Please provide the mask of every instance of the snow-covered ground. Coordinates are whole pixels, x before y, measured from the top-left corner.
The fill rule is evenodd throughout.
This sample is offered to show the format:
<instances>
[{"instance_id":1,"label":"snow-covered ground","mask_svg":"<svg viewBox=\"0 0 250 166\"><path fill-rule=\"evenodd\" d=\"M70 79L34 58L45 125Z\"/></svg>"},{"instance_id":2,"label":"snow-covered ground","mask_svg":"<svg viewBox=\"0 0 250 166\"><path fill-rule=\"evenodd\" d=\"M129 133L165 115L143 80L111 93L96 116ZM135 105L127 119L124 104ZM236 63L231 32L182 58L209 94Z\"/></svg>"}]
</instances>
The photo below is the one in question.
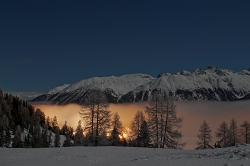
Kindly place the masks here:
<instances>
[{"instance_id":1,"label":"snow-covered ground","mask_svg":"<svg viewBox=\"0 0 250 166\"><path fill-rule=\"evenodd\" d=\"M40 166L71 165L77 166L80 165L95 166L93 165L114 166L129 166L127 165L138 166L140 165L147 166L155 165L154 166L162 165L173 166L199 166L197 165L206 166L250 166L250 145L243 144L239 144L233 147L208 150L180 150L158 149L143 148L123 147L80 147L58 148L23 149L12 149L0 148L0 166L34 166L32 165Z\"/></svg>"}]
</instances>

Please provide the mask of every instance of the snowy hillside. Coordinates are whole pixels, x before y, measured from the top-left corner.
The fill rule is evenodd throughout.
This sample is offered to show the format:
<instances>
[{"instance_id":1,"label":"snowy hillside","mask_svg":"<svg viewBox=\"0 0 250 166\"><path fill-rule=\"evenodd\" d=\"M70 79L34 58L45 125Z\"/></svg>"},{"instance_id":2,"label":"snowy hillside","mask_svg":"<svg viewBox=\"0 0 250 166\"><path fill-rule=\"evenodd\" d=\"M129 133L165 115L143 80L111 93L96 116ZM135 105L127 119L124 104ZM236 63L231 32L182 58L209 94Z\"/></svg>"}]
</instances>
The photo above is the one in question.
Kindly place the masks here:
<instances>
[{"instance_id":1,"label":"snowy hillside","mask_svg":"<svg viewBox=\"0 0 250 166\"><path fill-rule=\"evenodd\" d=\"M48 148L26 149L12 149L0 148L0 166L16 166L14 165L22 166L34 166L32 165L40 166L71 165L78 166L82 165L95 166L93 165L125 166L129 165L136 166L140 165L147 166L157 165L180 166L228 166L250 166L250 145L243 144L239 144L234 147L225 148L208 150L179 150L159 149L143 148L121 147L79 147L57 148Z\"/></svg>"},{"instance_id":2,"label":"snowy hillside","mask_svg":"<svg viewBox=\"0 0 250 166\"><path fill-rule=\"evenodd\" d=\"M250 99L250 69L237 72L225 69L221 69L213 66L208 66L207 69L197 69L192 73L185 71L172 74L166 73L161 74L156 78L146 74L131 74L118 77L113 76L107 77L95 77L83 80L74 84L61 86L53 89L42 95L37 97L32 101L50 101L61 104L76 103L82 104L91 89L103 89L107 95L109 102L117 103L146 101L150 99L151 93L155 90L172 95L177 100L206 100L231 101L245 99Z\"/></svg>"}]
</instances>

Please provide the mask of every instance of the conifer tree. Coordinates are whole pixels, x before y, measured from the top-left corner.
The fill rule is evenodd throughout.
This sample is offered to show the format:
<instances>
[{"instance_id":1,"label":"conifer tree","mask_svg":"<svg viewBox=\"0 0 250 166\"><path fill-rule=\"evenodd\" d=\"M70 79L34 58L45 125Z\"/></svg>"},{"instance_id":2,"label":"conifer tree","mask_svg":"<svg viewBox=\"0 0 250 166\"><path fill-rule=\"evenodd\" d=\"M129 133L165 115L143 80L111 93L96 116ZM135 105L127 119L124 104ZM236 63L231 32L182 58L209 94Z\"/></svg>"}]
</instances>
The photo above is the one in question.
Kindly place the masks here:
<instances>
[{"instance_id":1,"label":"conifer tree","mask_svg":"<svg viewBox=\"0 0 250 166\"><path fill-rule=\"evenodd\" d=\"M32 147L34 148L38 148L42 147L43 143L41 142L43 141L42 138L41 127L39 121L37 121L33 131L32 140Z\"/></svg>"},{"instance_id":2,"label":"conifer tree","mask_svg":"<svg viewBox=\"0 0 250 166\"><path fill-rule=\"evenodd\" d=\"M78 123L77 127L75 133L76 131L74 138L74 144L78 146L80 146L84 144L84 138L83 131L82 127L81 120L79 120Z\"/></svg>"},{"instance_id":3,"label":"conifer tree","mask_svg":"<svg viewBox=\"0 0 250 166\"><path fill-rule=\"evenodd\" d=\"M230 127L229 125L230 134L229 132L230 136L230 143L233 147L238 141L239 143L238 132L238 127L235 119L233 117L230 122Z\"/></svg>"},{"instance_id":4,"label":"conifer tree","mask_svg":"<svg viewBox=\"0 0 250 166\"><path fill-rule=\"evenodd\" d=\"M35 114L35 121L38 121L40 125L45 124L45 114L40 110L42 109L36 109Z\"/></svg>"},{"instance_id":5,"label":"conifer tree","mask_svg":"<svg viewBox=\"0 0 250 166\"><path fill-rule=\"evenodd\" d=\"M121 121L120 122L120 117L118 113L116 111L115 114L113 116L111 124L112 124L113 129L111 133L111 137L112 145L114 146L118 146L122 145L122 141L121 140L123 136L122 137L123 125Z\"/></svg>"},{"instance_id":6,"label":"conifer tree","mask_svg":"<svg viewBox=\"0 0 250 166\"><path fill-rule=\"evenodd\" d=\"M48 126L49 125L45 124L42 132L42 141L43 145L41 146L45 147L49 147L50 143L49 139Z\"/></svg>"},{"instance_id":7,"label":"conifer tree","mask_svg":"<svg viewBox=\"0 0 250 166\"><path fill-rule=\"evenodd\" d=\"M209 149L210 147L210 149L214 148L209 144L212 142L211 130L212 131L209 126L207 122L205 120L201 125L199 130L199 134L197 135L198 139L199 139L197 143L198 147L195 148L198 149Z\"/></svg>"},{"instance_id":8,"label":"conifer tree","mask_svg":"<svg viewBox=\"0 0 250 166\"><path fill-rule=\"evenodd\" d=\"M32 143L31 138L29 133L26 137L25 135L24 146L26 148L31 148L32 147Z\"/></svg>"},{"instance_id":9,"label":"conifer tree","mask_svg":"<svg viewBox=\"0 0 250 166\"><path fill-rule=\"evenodd\" d=\"M118 113L116 111L113 116L113 118L111 124L113 128L116 128L120 136L122 133L123 129L123 125L121 121L120 122L120 117Z\"/></svg>"},{"instance_id":10,"label":"conifer tree","mask_svg":"<svg viewBox=\"0 0 250 166\"><path fill-rule=\"evenodd\" d=\"M11 139L11 137L10 128L8 127L5 133L5 142L4 142L6 147L10 147Z\"/></svg>"},{"instance_id":11,"label":"conifer tree","mask_svg":"<svg viewBox=\"0 0 250 166\"><path fill-rule=\"evenodd\" d=\"M136 139L140 140L137 142L139 142L139 146L142 147L149 147L151 142L149 132L148 126L146 121L144 120L140 128L139 137Z\"/></svg>"},{"instance_id":12,"label":"conifer tree","mask_svg":"<svg viewBox=\"0 0 250 166\"><path fill-rule=\"evenodd\" d=\"M71 146L71 138L69 137L71 137L69 129L67 125L67 121L65 121L65 123L61 129L61 135L64 135L66 138L64 142L63 143L63 147L67 147Z\"/></svg>"},{"instance_id":13,"label":"conifer tree","mask_svg":"<svg viewBox=\"0 0 250 166\"><path fill-rule=\"evenodd\" d=\"M61 143L60 145L60 130L58 126L56 126L55 129L55 134L54 147L60 147Z\"/></svg>"},{"instance_id":14,"label":"conifer tree","mask_svg":"<svg viewBox=\"0 0 250 166\"><path fill-rule=\"evenodd\" d=\"M143 113L143 112L138 110L135 115L132 121L130 126L131 132L131 136L133 140L137 139L138 140L137 138L139 137L140 129L140 128L142 124L144 120L145 122L145 117ZM139 144L138 141L137 144Z\"/></svg>"},{"instance_id":15,"label":"conifer tree","mask_svg":"<svg viewBox=\"0 0 250 166\"><path fill-rule=\"evenodd\" d=\"M63 143L63 147L67 147L71 146L71 140L68 135L65 135L66 138Z\"/></svg>"},{"instance_id":16,"label":"conifer tree","mask_svg":"<svg viewBox=\"0 0 250 166\"><path fill-rule=\"evenodd\" d=\"M148 116L148 124L150 131L150 133L154 147L159 148L159 147L163 148L180 149L184 147L186 143L181 143L182 134L179 130L180 127L183 120L183 118L177 117L176 112L175 106L173 100L165 94L159 94L156 90L152 95L151 101L149 102L149 106L146 107L146 112Z\"/></svg>"},{"instance_id":17,"label":"conifer tree","mask_svg":"<svg viewBox=\"0 0 250 166\"><path fill-rule=\"evenodd\" d=\"M63 135L67 135L68 133L68 129L67 122L66 120L60 131L60 134Z\"/></svg>"},{"instance_id":18,"label":"conifer tree","mask_svg":"<svg viewBox=\"0 0 250 166\"><path fill-rule=\"evenodd\" d=\"M0 132L0 147L3 147L4 145L5 139L5 135L3 130L1 131Z\"/></svg>"},{"instance_id":19,"label":"conifer tree","mask_svg":"<svg viewBox=\"0 0 250 166\"><path fill-rule=\"evenodd\" d=\"M230 134L229 130L228 125L224 120L220 125L215 134L218 139L219 139L218 144L222 147L226 147L230 146Z\"/></svg>"},{"instance_id":20,"label":"conifer tree","mask_svg":"<svg viewBox=\"0 0 250 166\"><path fill-rule=\"evenodd\" d=\"M55 133L55 130L58 126L58 121L56 116L55 115L52 121L52 128Z\"/></svg>"},{"instance_id":21,"label":"conifer tree","mask_svg":"<svg viewBox=\"0 0 250 166\"><path fill-rule=\"evenodd\" d=\"M48 130L52 130L52 124L51 119L48 115L46 118L46 123L48 127Z\"/></svg>"},{"instance_id":22,"label":"conifer tree","mask_svg":"<svg viewBox=\"0 0 250 166\"><path fill-rule=\"evenodd\" d=\"M73 127L69 126L68 129L68 135L71 140L75 139L74 138L74 131Z\"/></svg>"},{"instance_id":23,"label":"conifer tree","mask_svg":"<svg viewBox=\"0 0 250 166\"><path fill-rule=\"evenodd\" d=\"M111 114L109 110L109 105L107 101L107 98L103 91L102 91L98 89L96 90L91 90L89 93L88 97L85 102L80 112L81 117L85 123L85 128L86 132L91 132L87 134L90 138L90 142L96 146L99 145L100 136L107 132L107 131L110 127L110 122Z\"/></svg>"},{"instance_id":24,"label":"conifer tree","mask_svg":"<svg viewBox=\"0 0 250 166\"><path fill-rule=\"evenodd\" d=\"M49 130L49 138L48 136L49 142L49 147L53 146L51 145L52 143L52 131Z\"/></svg>"},{"instance_id":25,"label":"conifer tree","mask_svg":"<svg viewBox=\"0 0 250 166\"><path fill-rule=\"evenodd\" d=\"M239 125L241 126L241 135L243 138L246 144L250 143L250 125L248 121L246 120L242 123L244 124Z\"/></svg>"},{"instance_id":26,"label":"conifer tree","mask_svg":"<svg viewBox=\"0 0 250 166\"><path fill-rule=\"evenodd\" d=\"M1 101L1 96L0 99L0 117L1 117L3 113L2 108L2 102L4 101Z\"/></svg>"},{"instance_id":27,"label":"conifer tree","mask_svg":"<svg viewBox=\"0 0 250 166\"><path fill-rule=\"evenodd\" d=\"M15 148L22 148L23 146L22 136L22 132L20 127L19 124L16 128L15 133L13 140L12 147Z\"/></svg>"},{"instance_id":28,"label":"conifer tree","mask_svg":"<svg viewBox=\"0 0 250 166\"><path fill-rule=\"evenodd\" d=\"M112 146L121 146L122 144L122 142L120 138L120 134L117 128L115 127L114 127L111 133L111 136Z\"/></svg>"}]
</instances>

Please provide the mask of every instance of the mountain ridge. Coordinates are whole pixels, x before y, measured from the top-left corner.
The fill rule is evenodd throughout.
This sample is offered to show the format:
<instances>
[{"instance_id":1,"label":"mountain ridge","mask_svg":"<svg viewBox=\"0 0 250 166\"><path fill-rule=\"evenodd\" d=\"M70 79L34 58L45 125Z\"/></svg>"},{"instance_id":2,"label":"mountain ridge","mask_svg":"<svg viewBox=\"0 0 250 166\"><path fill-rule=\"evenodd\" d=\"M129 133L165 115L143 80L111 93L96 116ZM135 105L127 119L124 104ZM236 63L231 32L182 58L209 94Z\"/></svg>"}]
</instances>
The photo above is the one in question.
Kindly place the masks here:
<instances>
[{"instance_id":1,"label":"mountain ridge","mask_svg":"<svg viewBox=\"0 0 250 166\"><path fill-rule=\"evenodd\" d=\"M231 70L218 68L214 66L209 66L205 69L197 69L192 72L184 71L171 74L172 73L162 73L155 77L145 74L140 73L132 74L128 74L120 76L98 77L94 77L82 80L74 84L66 84L62 86L56 87L41 95L31 101L49 101L61 104L76 103L83 104L89 93L93 89L102 89L107 95L109 102L116 103L140 102L149 100L153 91L157 91L160 93L166 93L172 96L176 100L203 100L226 101L246 100L250 98L250 68L239 72L236 72Z\"/></svg>"}]
</instances>

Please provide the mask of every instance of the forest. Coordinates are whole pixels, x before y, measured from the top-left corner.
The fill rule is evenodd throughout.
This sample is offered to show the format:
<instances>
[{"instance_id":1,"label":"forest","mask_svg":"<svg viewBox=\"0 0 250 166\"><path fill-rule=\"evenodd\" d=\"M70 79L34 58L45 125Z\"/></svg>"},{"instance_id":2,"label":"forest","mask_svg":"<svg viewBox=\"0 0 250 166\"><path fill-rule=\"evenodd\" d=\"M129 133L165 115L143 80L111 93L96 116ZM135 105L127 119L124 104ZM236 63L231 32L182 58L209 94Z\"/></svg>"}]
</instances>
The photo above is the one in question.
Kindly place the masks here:
<instances>
[{"instance_id":1,"label":"forest","mask_svg":"<svg viewBox=\"0 0 250 166\"><path fill-rule=\"evenodd\" d=\"M181 128L184 117L178 117L176 113L176 107L174 102L169 95L160 93L156 91L152 92L152 97L143 111L138 110L133 119L129 128L129 133L124 133L125 128L120 120L120 116L117 112L112 114L109 108L109 104L106 96L104 92L98 89L90 91L88 97L85 101L79 113L81 120L77 122L77 126L75 130L65 122L63 126L60 127L56 116L52 117L46 116L40 109L36 109L26 101L22 100L17 96L13 96L5 92L4 94L0 88L0 147L15 148L30 148L82 146L125 146L155 148L183 149L186 143L182 141L182 135ZM233 146L239 142L250 143L250 123L246 120L238 126L236 121L233 117L228 125L224 120L220 125L215 132L216 139L215 144L211 144L212 141L211 130L208 123L204 120L197 132L197 145L196 149L200 149L219 148Z\"/></svg>"}]
</instances>

